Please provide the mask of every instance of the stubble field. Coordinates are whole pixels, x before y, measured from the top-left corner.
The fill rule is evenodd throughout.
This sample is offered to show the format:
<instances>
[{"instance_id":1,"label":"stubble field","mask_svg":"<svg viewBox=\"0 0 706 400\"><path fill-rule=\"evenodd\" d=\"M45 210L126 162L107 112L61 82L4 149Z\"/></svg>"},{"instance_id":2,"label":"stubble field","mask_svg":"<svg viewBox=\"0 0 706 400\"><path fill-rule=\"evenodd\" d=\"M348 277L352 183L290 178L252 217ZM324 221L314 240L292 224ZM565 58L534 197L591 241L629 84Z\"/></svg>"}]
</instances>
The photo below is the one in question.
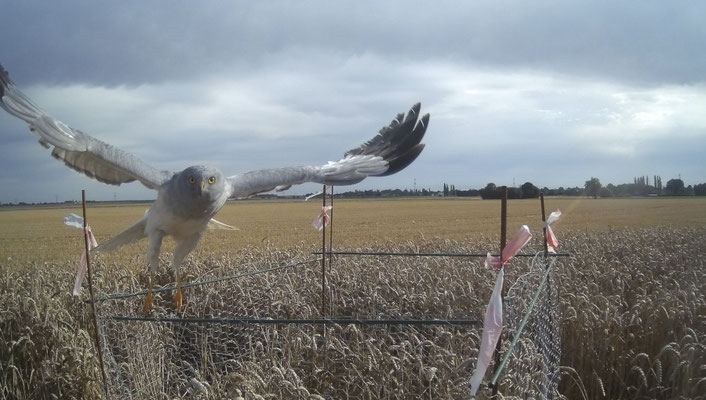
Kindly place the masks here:
<instances>
[{"instance_id":1,"label":"stubble field","mask_svg":"<svg viewBox=\"0 0 706 400\"><path fill-rule=\"evenodd\" d=\"M564 215L555 228L564 250L573 256L559 262L555 277L561 287L562 333L562 394L568 398L694 398L706 395L706 269L706 200L697 198L669 199L547 199L547 212L560 208ZM356 332L333 326L332 348L317 346L317 328L274 327L255 331L242 330L241 356L225 376L203 374L202 380L182 387L154 387L133 392L168 398L318 398L463 398L475 360L480 331L445 327L408 332L364 328ZM101 388L85 291L79 300L70 296L75 265L83 245L82 232L63 226L62 217L71 211L80 215L80 208L0 209L0 328L0 398L101 398ZM329 277L330 316L482 317L493 283L493 272L482 269L482 260L430 259L336 259ZM499 233L499 202L470 199L405 199L397 200L335 200L333 246L337 250L484 252L497 250ZM185 266L186 281L278 265L293 259L306 259L321 247L321 235L309 225L320 210L320 200L306 202L288 201L244 201L227 204L216 218L240 230L208 232ZM259 276L220 289L219 293L236 292L229 305L235 314L274 317L318 318L320 279L317 266L304 271ZM101 294L143 289L145 242L96 257L96 283ZM99 243L125 228L142 215L147 205L115 206L89 205L88 218ZM529 247L540 250L541 225L538 200L509 201L509 235L526 223L536 235ZM512 367L505 375L504 395L526 397L530 386ZM199 291L186 292L186 313L203 311ZM519 261L508 273L509 284L528 267ZM159 284L173 281L164 257ZM115 307L126 313L138 313L139 301ZM245 338L268 338L250 343ZM172 251L168 241L163 250Z\"/></svg>"}]
</instances>

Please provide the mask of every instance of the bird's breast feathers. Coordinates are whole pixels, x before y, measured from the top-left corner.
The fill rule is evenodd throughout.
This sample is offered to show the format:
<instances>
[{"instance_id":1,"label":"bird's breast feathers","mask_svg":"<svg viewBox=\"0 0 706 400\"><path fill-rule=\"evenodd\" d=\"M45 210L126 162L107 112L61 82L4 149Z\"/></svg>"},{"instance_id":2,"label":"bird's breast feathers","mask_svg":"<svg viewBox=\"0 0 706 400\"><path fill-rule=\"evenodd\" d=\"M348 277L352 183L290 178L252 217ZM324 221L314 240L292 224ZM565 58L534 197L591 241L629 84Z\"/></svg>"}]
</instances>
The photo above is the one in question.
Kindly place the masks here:
<instances>
[{"instance_id":1,"label":"bird's breast feathers","mask_svg":"<svg viewBox=\"0 0 706 400\"><path fill-rule=\"evenodd\" d=\"M168 235L178 238L184 238L205 230L212 215L205 215L196 218L192 217L185 217L171 212L164 202L157 200L150 208L147 219L146 232L148 233L154 230L159 230Z\"/></svg>"}]
</instances>

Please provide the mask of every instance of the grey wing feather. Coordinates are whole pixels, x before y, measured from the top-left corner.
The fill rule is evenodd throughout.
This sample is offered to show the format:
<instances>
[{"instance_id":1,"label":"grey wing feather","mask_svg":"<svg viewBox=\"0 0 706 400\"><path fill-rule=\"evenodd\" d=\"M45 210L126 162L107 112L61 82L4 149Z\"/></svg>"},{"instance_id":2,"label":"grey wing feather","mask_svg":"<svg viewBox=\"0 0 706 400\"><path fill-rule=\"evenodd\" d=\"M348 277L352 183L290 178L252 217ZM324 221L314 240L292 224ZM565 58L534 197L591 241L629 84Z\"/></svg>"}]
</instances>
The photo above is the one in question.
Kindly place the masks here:
<instances>
[{"instance_id":1,"label":"grey wing feather","mask_svg":"<svg viewBox=\"0 0 706 400\"><path fill-rule=\"evenodd\" d=\"M419 119L419 113L421 105L417 102L404 118L404 114L400 114L387 126L382 128L378 135L361 146L346 152L343 159L323 165L260 170L227 177L230 187L230 197L246 197L258 193L288 188L292 185L310 182L332 185L349 185L357 183L369 176L384 176L393 174L403 169L418 157L425 146L421 142L429 123L429 113Z\"/></svg>"},{"instance_id":2,"label":"grey wing feather","mask_svg":"<svg viewBox=\"0 0 706 400\"><path fill-rule=\"evenodd\" d=\"M97 180L105 183L117 185L137 180L152 189L157 189L173 175L169 172L157 170L133 155L74 129L48 115L33 103L29 98L16 88L14 84L9 78L7 71L0 65L0 106L10 114L27 122L31 132L38 136L40 144L47 148L52 148L52 156L62 161L71 168Z\"/></svg>"},{"instance_id":3,"label":"grey wing feather","mask_svg":"<svg viewBox=\"0 0 706 400\"><path fill-rule=\"evenodd\" d=\"M227 178L229 186L229 198L241 198L250 196L255 194L274 190L278 187L290 186L294 184L298 184L317 179L316 167L294 167L290 168L268 169L252 171L242 174L231 176Z\"/></svg>"}]
</instances>

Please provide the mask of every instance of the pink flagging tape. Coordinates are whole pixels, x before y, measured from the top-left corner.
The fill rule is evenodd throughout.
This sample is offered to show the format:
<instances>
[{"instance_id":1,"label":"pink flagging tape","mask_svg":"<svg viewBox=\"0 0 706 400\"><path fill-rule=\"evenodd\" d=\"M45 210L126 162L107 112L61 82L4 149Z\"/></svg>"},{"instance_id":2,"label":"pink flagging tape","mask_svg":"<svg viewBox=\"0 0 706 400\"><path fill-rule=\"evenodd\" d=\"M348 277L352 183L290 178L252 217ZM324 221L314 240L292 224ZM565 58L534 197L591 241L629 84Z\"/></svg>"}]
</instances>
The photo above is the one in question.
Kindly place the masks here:
<instances>
[{"instance_id":1,"label":"pink flagging tape","mask_svg":"<svg viewBox=\"0 0 706 400\"><path fill-rule=\"evenodd\" d=\"M480 385L492 358L496 346L502 332L503 316L503 308L501 295L504 276L504 269L500 268L498 272L494 289L492 293L491 298L486 310L481 342L476 368L470 380L471 390L471 395L475 395Z\"/></svg>"},{"instance_id":2,"label":"pink flagging tape","mask_svg":"<svg viewBox=\"0 0 706 400\"><path fill-rule=\"evenodd\" d=\"M532 236L527 225L523 225L511 240L507 243L502 252L501 258L495 257L490 254L489 252L486 258L485 265L488 268L499 268L507 263L518 254L521 249L528 243Z\"/></svg>"},{"instance_id":3,"label":"pink flagging tape","mask_svg":"<svg viewBox=\"0 0 706 400\"><path fill-rule=\"evenodd\" d=\"M547 243L549 252L556 253L556 249L560 245L550 225L554 223L561 217L562 214L560 210L556 211L552 212L545 223L545 227L547 228Z\"/></svg>"},{"instance_id":4,"label":"pink flagging tape","mask_svg":"<svg viewBox=\"0 0 706 400\"><path fill-rule=\"evenodd\" d=\"M77 269L77 272L73 290L73 295L78 297L82 283L87 271L87 255L85 249L82 253L81 259ZM88 235L89 243L89 251L94 248L98 245L96 240L91 230L90 226L86 226L86 234Z\"/></svg>"},{"instance_id":5,"label":"pink flagging tape","mask_svg":"<svg viewBox=\"0 0 706 400\"><path fill-rule=\"evenodd\" d=\"M471 388L471 395L475 395L480 385L491 360L502 331L503 323L503 315L502 292L504 273L504 267L511 259L515 257L524 246L528 243L532 236L527 225L523 225L511 240L506 245L503 249L500 258L492 256L489 252L486 258L485 266L498 269L495 285L488 305L486 311L481 342L478 359L474 373L471 378L470 382Z\"/></svg>"},{"instance_id":6,"label":"pink flagging tape","mask_svg":"<svg viewBox=\"0 0 706 400\"><path fill-rule=\"evenodd\" d=\"M72 294L78 297L82 283L87 271L87 256L85 248L82 253L80 261L78 265ZM69 214L62 219L66 225L78 229L83 229L83 218L75 214ZM85 227L89 242L89 251L98 245L89 225Z\"/></svg>"},{"instance_id":7,"label":"pink flagging tape","mask_svg":"<svg viewBox=\"0 0 706 400\"><path fill-rule=\"evenodd\" d=\"M324 206L321 211L319 215L316 216L312 222L312 226L319 231L320 231L329 223L330 219L329 214L328 216L328 211L332 209L332 206Z\"/></svg>"}]
</instances>

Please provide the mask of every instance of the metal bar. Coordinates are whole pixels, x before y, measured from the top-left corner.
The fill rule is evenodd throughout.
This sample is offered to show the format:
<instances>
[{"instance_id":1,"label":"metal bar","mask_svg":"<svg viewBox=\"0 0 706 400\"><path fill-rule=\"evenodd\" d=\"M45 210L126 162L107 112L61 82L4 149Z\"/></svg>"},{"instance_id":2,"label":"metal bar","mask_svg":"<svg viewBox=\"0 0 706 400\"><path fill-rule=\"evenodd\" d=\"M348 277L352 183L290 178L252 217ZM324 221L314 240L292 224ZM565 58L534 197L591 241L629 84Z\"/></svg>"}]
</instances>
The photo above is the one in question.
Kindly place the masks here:
<instances>
[{"instance_id":1,"label":"metal bar","mask_svg":"<svg viewBox=\"0 0 706 400\"><path fill-rule=\"evenodd\" d=\"M203 281L198 282L182 283L182 289L199 286L263 274L319 261L319 258L316 258L279 266L263 270L260 270ZM486 254L432 253L398 253L376 252L349 252L342 251L338 252L332 252L332 254L345 256L350 255L373 256L398 256L441 257L486 257ZM120 300L145 295L147 290L130 293L120 293L98 298L95 302L102 302L112 300ZM170 284L160 288L152 289L154 293L169 291L174 290L174 285ZM571 256L571 253L550 253L548 257L564 257ZM534 254L519 254L515 257L534 257ZM313 255L321 255L321 252L314 252Z\"/></svg>"},{"instance_id":2,"label":"metal bar","mask_svg":"<svg viewBox=\"0 0 706 400\"><path fill-rule=\"evenodd\" d=\"M201 318L155 317L133 316L113 316L112 319L118 321L155 322L178 323L184 324L195 323L246 324L274 325L279 324L305 324L318 325L335 324L344 325L348 324L365 325L439 325L462 326L472 326L481 325L481 321L470 319L431 319L427 320L405 319L363 319L341 318L294 319L275 319L239 317L225 318Z\"/></svg>"},{"instance_id":3,"label":"metal bar","mask_svg":"<svg viewBox=\"0 0 706 400\"><path fill-rule=\"evenodd\" d=\"M316 258L275 267L263 270L259 270L210 280L198 282L184 283L182 285L182 289L225 281L235 279L252 276L298 266L304 264L315 262L320 260ZM148 292L144 290L139 292L117 294L106 296L95 301L100 302L110 300L119 300L144 295ZM174 286L173 284L171 285L167 285L161 288L153 289L153 293L165 292L173 290Z\"/></svg>"},{"instance_id":4,"label":"metal bar","mask_svg":"<svg viewBox=\"0 0 706 400\"><path fill-rule=\"evenodd\" d=\"M105 395L108 396L107 377L104 365L103 349L98 324L95 302L95 296L93 288L91 264L90 261L90 250L87 225L86 201L85 190L81 190L82 200L83 226L87 274L87 278L91 300L91 308L97 348L101 373L103 381L103 387Z\"/></svg>"},{"instance_id":5,"label":"metal bar","mask_svg":"<svg viewBox=\"0 0 706 400\"><path fill-rule=\"evenodd\" d=\"M500 248L500 253L501 255L503 250L506 245L507 237L507 207L508 193L507 186L503 186L501 189L501 225ZM504 259L500 261L505 261Z\"/></svg>"},{"instance_id":6,"label":"metal bar","mask_svg":"<svg viewBox=\"0 0 706 400\"><path fill-rule=\"evenodd\" d=\"M390 256L413 257L463 257L467 258L476 257L486 257L488 253L416 253L394 252L368 252L346 251L330 251L326 253L341 256ZM550 253L548 257L566 257L571 256L571 253ZM522 253L524 254L518 254L514 257L535 257L537 254ZM312 255L322 255L322 252L313 252ZM490 254L498 258L499 254Z\"/></svg>"},{"instance_id":7,"label":"metal bar","mask_svg":"<svg viewBox=\"0 0 706 400\"><path fill-rule=\"evenodd\" d=\"M332 251L333 223L333 186L331 186L331 212L329 222L329 246L328 251ZM325 270L324 273L324 280L322 283L322 312L321 317L324 318L327 314L325 306ZM328 345L327 336L327 329L326 325L322 325L322 331L325 342L325 349ZM328 370L328 353L324 352L324 370ZM323 194L324 204L325 206L326 189L326 185L324 185ZM327 385L327 375L323 375L324 385ZM326 252L325 241L325 235L322 252ZM325 263L326 255L322 254L322 263ZM329 253L329 270L331 267L331 256ZM326 230L326 224L324 224L324 233Z\"/></svg>"},{"instance_id":8,"label":"metal bar","mask_svg":"<svg viewBox=\"0 0 706 400\"><path fill-rule=\"evenodd\" d=\"M540 194L541 214L543 226L543 240L544 238L543 244L544 254L545 260L548 256L548 250L547 235L548 235L546 223L546 217L545 208L544 195L541 191Z\"/></svg>"},{"instance_id":9,"label":"metal bar","mask_svg":"<svg viewBox=\"0 0 706 400\"><path fill-rule=\"evenodd\" d=\"M322 217L323 221L322 238L322 247L321 268L322 273L321 278L321 316L326 315L325 310L325 290L326 268L326 259L325 255L326 251L326 219L324 214ZM323 202L322 213L326 213L326 186L324 183L323 187L322 196Z\"/></svg>"},{"instance_id":10,"label":"metal bar","mask_svg":"<svg viewBox=\"0 0 706 400\"><path fill-rule=\"evenodd\" d=\"M502 253L506 245L507 235L507 201L508 193L507 186L503 186L501 189L501 226L500 249L501 262L505 261L502 257ZM497 370L500 363L502 343L502 332L496 344L495 355L495 365ZM497 383L492 383L492 398L498 398L499 386ZM504 281L501 290L501 301L504 303L505 292ZM504 269L504 266L500 267Z\"/></svg>"},{"instance_id":11,"label":"metal bar","mask_svg":"<svg viewBox=\"0 0 706 400\"><path fill-rule=\"evenodd\" d=\"M549 270L553 265L553 260L549 262L548 240L548 229L546 221L546 217L544 196L543 192L540 192L541 213L543 226L543 237L544 241L543 245L544 249L544 260L546 270L549 275ZM547 274L544 278L547 283L548 290L546 296L551 305L551 300L552 290L551 279L547 280ZM553 329L549 331L550 338L550 342L553 343L555 339ZM554 327L554 323L551 311L549 314L550 326ZM549 399L553 398L553 394L550 393L546 395ZM513 348L516 341L513 340Z\"/></svg>"},{"instance_id":12,"label":"metal bar","mask_svg":"<svg viewBox=\"0 0 706 400\"><path fill-rule=\"evenodd\" d=\"M333 254L332 256L333 244L333 233L334 211L334 188L335 187L331 186L330 199L331 208L330 221L329 235L328 256L328 265L330 271L332 267L332 260Z\"/></svg>"}]
</instances>

